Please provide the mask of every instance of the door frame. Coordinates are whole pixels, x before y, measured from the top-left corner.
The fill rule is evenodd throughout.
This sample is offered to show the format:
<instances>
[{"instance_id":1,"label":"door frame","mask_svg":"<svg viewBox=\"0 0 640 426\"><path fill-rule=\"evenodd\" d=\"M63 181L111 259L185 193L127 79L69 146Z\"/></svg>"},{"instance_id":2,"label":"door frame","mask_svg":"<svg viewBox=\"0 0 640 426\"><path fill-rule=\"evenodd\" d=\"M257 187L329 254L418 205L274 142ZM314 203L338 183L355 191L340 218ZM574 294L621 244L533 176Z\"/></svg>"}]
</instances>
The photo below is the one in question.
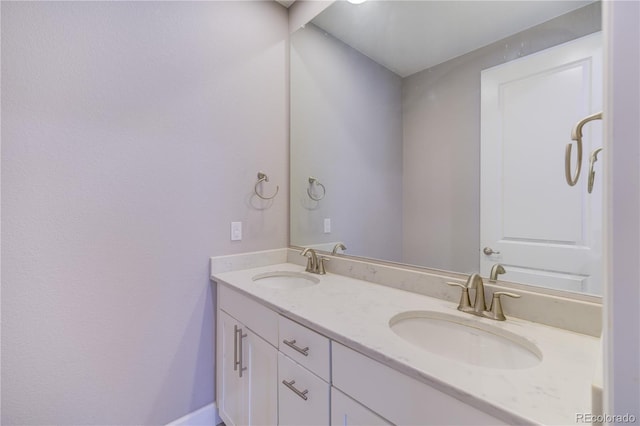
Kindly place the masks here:
<instances>
[{"instance_id":1,"label":"door frame","mask_svg":"<svg viewBox=\"0 0 640 426\"><path fill-rule=\"evenodd\" d=\"M640 1L603 1L604 60L604 146L607 154L604 158L605 200L604 221L606 239L604 243L605 269L603 308L603 346L604 414L613 415L633 414L639 420L640 383L640 150L640 81Z\"/></svg>"}]
</instances>

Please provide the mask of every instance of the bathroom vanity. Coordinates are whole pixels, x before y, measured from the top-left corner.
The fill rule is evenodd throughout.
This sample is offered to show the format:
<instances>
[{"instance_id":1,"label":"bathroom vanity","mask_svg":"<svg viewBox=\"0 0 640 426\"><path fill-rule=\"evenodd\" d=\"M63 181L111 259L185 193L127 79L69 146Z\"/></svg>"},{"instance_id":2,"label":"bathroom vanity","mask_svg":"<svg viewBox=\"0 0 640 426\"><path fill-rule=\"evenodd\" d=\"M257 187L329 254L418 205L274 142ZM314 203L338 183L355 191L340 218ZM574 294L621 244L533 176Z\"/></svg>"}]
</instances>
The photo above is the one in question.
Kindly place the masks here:
<instances>
[{"instance_id":1,"label":"bathroom vanity","mask_svg":"<svg viewBox=\"0 0 640 426\"><path fill-rule=\"evenodd\" d=\"M591 336L512 317L516 313L506 310L507 320L500 322L459 312L454 302L378 284L329 271L324 275L305 273L300 255L289 248L261 253L213 258L211 278L217 283L217 401L220 417L228 424L367 424L573 424L578 413L592 413L591 388L600 340ZM369 274L387 273L375 265L370 265Z\"/></svg>"}]
</instances>

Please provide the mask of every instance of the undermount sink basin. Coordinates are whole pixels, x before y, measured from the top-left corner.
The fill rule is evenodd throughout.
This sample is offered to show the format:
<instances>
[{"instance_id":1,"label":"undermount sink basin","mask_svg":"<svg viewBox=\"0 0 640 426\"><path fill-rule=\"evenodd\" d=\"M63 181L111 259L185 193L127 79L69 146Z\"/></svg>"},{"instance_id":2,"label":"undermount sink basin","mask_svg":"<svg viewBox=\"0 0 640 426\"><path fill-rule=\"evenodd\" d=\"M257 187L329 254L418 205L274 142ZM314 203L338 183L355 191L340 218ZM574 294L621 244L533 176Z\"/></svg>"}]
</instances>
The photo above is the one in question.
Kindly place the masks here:
<instances>
[{"instance_id":1,"label":"undermount sink basin","mask_svg":"<svg viewBox=\"0 0 640 426\"><path fill-rule=\"evenodd\" d=\"M272 272L268 272L256 275L251 279L259 285L276 289L291 289L308 287L319 283L321 281L318 278L311 275L299 272L287 271L276 271Z\"/></svg>"},{"instance_id":2,"label":"undermount sink basin","mask_svg":"<svg viewBox=\"0 0 640 426\"><path fill-rule=\"evenodd\" d=\"M523 369L537 365L542 359L542 354L535 344L516 334L484 323L472 316L468 319L453 315L438 312L426 311L413 311L401 313L395 316L390 320L389 325L392 331L408 342L424 350L447 358L473 365L499 369Z\"/></svg>"}]
</instances>

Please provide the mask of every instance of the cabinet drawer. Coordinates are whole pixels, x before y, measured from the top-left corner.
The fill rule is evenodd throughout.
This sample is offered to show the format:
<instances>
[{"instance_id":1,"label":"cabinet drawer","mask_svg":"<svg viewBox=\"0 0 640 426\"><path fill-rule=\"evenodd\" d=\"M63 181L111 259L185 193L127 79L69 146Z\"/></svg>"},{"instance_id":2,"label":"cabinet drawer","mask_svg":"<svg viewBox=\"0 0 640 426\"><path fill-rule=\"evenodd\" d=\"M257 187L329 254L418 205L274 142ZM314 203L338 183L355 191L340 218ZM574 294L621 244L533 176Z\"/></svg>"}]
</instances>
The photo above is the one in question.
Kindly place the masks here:
<instances>
[{"instance_id":1,"label":"cabinet drawer","mask_svg":"<svg viewBox=\"0 0 640 426\"><path fill-rule=\"evenodd\" d=\"M450 425L502 425L506 423L491 416L446 394L335 342L332 345L332 384L337 388L362 404L373 409L380 415L395 424Z\"/></svg>"},{"instance_id":2,"label":"cabinet drawer","mask_svg":"<svg viewBox=\"0 0 640 426\"><path fill-rule=\"evenodd\" d=\"M224 311L241 322L254 332L272 345L278 347L278 314L259 303L233 290L222 284L218 283L218 306Z\"/></svg>"},{"instance_id":3,"label":"cabinet drawer","mask_svg":"<svg viewBox=\"0 0 640 426\"><path fill-rule=\"evenodd\" d=\"M326 381L330 382L330 340L323 336L285 317L279 316L279 350L301 365L307 368Z\"/></svg>"},{"instance_id":4,"label":"cabinet drawer","mask_svg":"<svg viewBox=\"0 0 640 426\"><path fill-rule=\"evenodd\" d=\"M278 416L280 425L329 425L329 407L330 385L280 352L278 358Z\"/></svg>"}]
</instances>

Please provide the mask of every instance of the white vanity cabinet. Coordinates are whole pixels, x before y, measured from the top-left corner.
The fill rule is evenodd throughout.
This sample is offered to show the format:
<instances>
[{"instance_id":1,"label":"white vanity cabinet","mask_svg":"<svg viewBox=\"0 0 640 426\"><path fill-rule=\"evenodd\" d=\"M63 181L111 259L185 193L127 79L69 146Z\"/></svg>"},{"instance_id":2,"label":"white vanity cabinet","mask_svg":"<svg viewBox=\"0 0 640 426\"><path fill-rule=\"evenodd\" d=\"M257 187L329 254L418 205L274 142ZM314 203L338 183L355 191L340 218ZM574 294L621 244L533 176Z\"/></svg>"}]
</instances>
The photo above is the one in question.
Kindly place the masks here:
<instances>
[{"instance_id":1,"label":"white vanity cabinet","mask_svg":"<svg viewBox=\"0 0 640 426\"><path fill-rule=\"evenodd\" d=\"M440 425L496 425L505 423L459 400L334 341L271 310L258 302L223 285L218 285L217 388L219 413L226 425L336 425L351 426L403 424Z\"/></svg>"},{"instance_id":2,"label":"white vanity cabinet","mask_svg":"<svg viewBox=\"0 0 640 426\"><path fill-rule=\"evenodd\" d=\"M328 425L330 413L330 343L329 339L278 314L249 298L220 284L218 288L217 345L216 358L218 403L220 416L226 425Z\"/></svg>"},{"instance_id":3,"label":"white vanity cabinet","mask_svg":"<svg viewBox=\"0 0 640 426\"><path fill-rule=\"evenodd\" d=\"M259 308L254 310L253 302L234 292L223 291L218 293L220 303L217 315L217 389L219 414L227 426L238 425L277 425L277 415L278 371L277 349L273 344L265 340L251 329L251 325L269 328L269 322L277 334L277 315L258 304ZM241 316L245 314L241 321L232 315Z\"/></svg>"}]
</instances>

